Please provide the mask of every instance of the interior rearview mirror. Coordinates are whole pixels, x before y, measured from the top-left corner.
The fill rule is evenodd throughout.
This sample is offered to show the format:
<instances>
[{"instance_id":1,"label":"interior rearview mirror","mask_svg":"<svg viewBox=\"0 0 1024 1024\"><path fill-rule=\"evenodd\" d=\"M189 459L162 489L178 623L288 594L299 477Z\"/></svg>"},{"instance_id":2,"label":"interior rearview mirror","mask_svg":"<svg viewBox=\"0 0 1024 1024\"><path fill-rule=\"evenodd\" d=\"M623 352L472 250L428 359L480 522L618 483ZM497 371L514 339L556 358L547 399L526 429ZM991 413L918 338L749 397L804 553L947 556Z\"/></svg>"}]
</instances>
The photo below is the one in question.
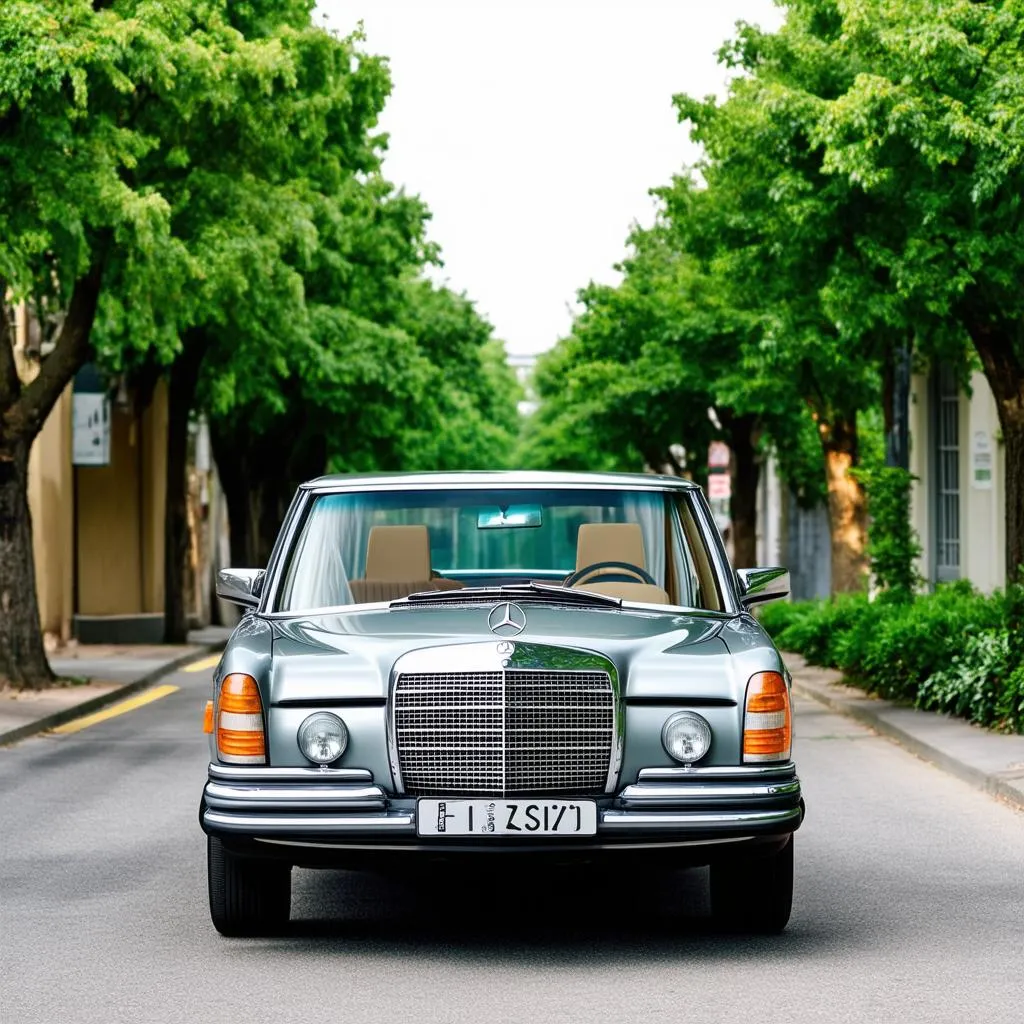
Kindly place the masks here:
<instances>
[{"instance_id":1,"label":"interior rearview mirror","mask_svg":"<svg viewBox=\"0 0 1024 1024\"><path fill-rule=\"evenodd\" d=\"M540 505L532 504L523 504L484 508L478 512L478 529L515 528L533 528L542 526L542 509Z\"/></svg>"}]
</instances>

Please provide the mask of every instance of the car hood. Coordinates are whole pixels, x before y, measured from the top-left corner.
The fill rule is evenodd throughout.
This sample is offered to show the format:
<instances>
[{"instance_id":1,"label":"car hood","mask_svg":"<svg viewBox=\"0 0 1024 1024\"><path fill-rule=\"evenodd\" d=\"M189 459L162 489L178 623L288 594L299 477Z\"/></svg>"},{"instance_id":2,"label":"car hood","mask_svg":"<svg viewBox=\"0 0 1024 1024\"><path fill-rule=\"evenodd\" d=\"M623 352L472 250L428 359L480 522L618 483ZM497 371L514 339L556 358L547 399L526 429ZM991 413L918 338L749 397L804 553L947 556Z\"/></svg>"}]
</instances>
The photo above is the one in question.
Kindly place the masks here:
<instances>
[{"instance_id":1,"label":"car hood","mask_svg":"<svg viewBox=\"0 0 1024 1024\"><path fill-rule=\"evenodd\" d=\"M354 700L385 700L394 662L407 652L451 645L495 645L505 639L541 650L546 647L600 653L614 663L627 697L680 696L680 686L699 694L735 699L737 686L726 643L719 636L730 621L717 614L627 607L579 607L520 602L528 623L522 633L509 639L494 634L488 625L488 615L502 601L488 601L473 605L379 606L271 620L272 639L271 702L276 704L329 699Z\"/></svg>"}]
</instances>

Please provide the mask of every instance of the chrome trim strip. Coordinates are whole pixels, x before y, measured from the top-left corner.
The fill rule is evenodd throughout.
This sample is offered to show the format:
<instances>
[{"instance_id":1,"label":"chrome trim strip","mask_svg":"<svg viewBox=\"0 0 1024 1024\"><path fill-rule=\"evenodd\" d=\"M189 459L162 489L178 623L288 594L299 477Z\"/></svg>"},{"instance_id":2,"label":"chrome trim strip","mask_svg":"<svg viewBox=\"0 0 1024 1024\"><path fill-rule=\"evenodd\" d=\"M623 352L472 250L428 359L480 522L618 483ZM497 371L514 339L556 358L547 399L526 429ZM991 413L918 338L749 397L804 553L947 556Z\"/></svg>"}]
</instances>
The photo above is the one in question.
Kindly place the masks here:
<instances>
[{"instance_id":1,"label":"chrome trim strip","mask_svg":"<svg viewBox=\"0 0 1024 1024\"><path fill-rule=\"evenodd\" d=\"M792 761L781 764L762 765L713 766L675 767L660 767L639 769L638 783L655 782L680 782L686 780L696 780L705 781L713 779L745 781L753 779L788 778L795 776L796 766Z\"/></svg>"},{"instance_id":2,"label":"chrome trim strip","mask_svg":"<svg viewBox=\"0 0 1024 1024\"><path fill-rule=\"evenodd\" d=\"M211 781L204 789L204 797L209 808L226 811L261 811L273 809L290 811L306 809L315 810L344 810L353 809L384 810L386 805L385 793L377 786L348 785L333 787L307 787L277 786L264 788L230 785Z\"/></svg>"},{"instance_id":3,"label":"chrome trim strip","mask_svg":"<svg viewBox=\"0 0 1024 1024\"><path fill-rule=\"evenodd\" d=\"M647 813L627 810L606 810L600 813L599 828L651 830L662 829L716 829L758 827L793 824L794 828L799 825L802 813L799 807L778 810L750 812L735 812L725 811L709 813L651 811Z\"/></svg>"},{"instance_id":4,"label":"chrome trim strip","mask_svg":"<svg viewBox=\"0 0 1024 1024\"><path fill-rule=\"evenodd\" d=\"M208 808L204 813L204 824L219 832L238 833L254 838L260 833L290 833L327 834L350 833L387 833L404 832L415 833L415 815L411 812L393 812L389 811L373 814L314 815L308 816L261 814L244 815L218 812Z\"/></svg>"},{"instance_id":5,"label":"chrome trim strip","mask_svg":"<svg viewBox=\"0 0 1024 1024\"><path fill-rule=\"evenodd\" d=\"M598 491L635 491L688 492L696 489L696 485L684 479L669 479L653 475L637 474L635 480L610 480L595 473L595 479L561 480L557 479L517 480L503 479L501 473L496 473L489 479L473 480L461 475L453 475L447 479L404 479L400 476L394 477L337 479L333 480L320 478L300 485L301 490L311 494L387 491L481 490L494 491L522 490L533 491L548 489Z\"/></svg>"},{"instance_id":6,"label":"chrome trim strip","mask_svg":"<svg viewBox=\"0 0 1024 1024\"><path fill-rule=\"evenodd\" d=\"M737 584L723 543L709 506L701 490L695 489L686 493L683 500L688 501L696 514L704 542L715 566L719 587L726 605L725 611L733 615L741 613L744 609L739 599Z\"/></svg>"},{"instance_id":7,"label":"chrome trim strip","mask_svg":"<svg viewBox=\"0 0 1024 1024\"><path fill-rule=\"evenodd\" d=\"M757 801L783 798L788 796L799 797L800 784L797 779L778 782L767 782L751 785L720 785L701 783L681 785L649 783L626 787L619 796L624 805L641 807L654 806L705 805L716 802L738 800Z\"/></svg>"},{"instance_id":8,"label":"chrome trim strip","mask_svg":"<svg viewBox=\"0 0 1024 1024\"><path fill-rule=\"evenodd\" d=\"M275 608L283 570L293 547L299 525L304 521L306 511L312 500L309 492L299 488L294 495L271 553L268 563L259 606L256 611L262 615Z\"/></svg>"},{"instance_id":9,"label":"chrome trim strip","mask_svg":"<svg viewBox=\"0 0 1024 1024\"><path fill-rule=\"evenodd\" d=\"M304 784L330 784L364 782L372 782L373 776L370 770L359 768L269 767L265 766L257 767L229 766L210 762L208 770L210 780L225 782L239 782L257 785L267 782L296 782Z\"/></svg>"}]
</instances>

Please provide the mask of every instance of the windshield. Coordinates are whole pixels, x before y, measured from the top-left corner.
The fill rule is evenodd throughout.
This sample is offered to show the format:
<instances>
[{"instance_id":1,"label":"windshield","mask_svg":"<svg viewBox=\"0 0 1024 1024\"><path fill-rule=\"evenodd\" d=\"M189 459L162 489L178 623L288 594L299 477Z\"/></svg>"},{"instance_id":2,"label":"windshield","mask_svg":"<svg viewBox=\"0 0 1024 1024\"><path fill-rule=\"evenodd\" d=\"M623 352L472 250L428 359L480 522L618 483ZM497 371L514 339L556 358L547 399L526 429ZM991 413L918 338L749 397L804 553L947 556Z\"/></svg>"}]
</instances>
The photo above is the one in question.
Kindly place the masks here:
<instances>
[{"instance_id":1,"label":"windshield","mask_svg":"<svg viewBox=\"0 0 1024 1024\"><path fill-rule=\"evenodd\" d=\"M720 604L707 553L684 495L677 492L537 488L507 490L467 489L349 492L316 496L291 553L277 604L278 611L296 611L396 599L424 591L448 592L471 587L513 585L533 580L572 585L609 596L642 602L718 609Z\"/></svg>"}]
</instances>

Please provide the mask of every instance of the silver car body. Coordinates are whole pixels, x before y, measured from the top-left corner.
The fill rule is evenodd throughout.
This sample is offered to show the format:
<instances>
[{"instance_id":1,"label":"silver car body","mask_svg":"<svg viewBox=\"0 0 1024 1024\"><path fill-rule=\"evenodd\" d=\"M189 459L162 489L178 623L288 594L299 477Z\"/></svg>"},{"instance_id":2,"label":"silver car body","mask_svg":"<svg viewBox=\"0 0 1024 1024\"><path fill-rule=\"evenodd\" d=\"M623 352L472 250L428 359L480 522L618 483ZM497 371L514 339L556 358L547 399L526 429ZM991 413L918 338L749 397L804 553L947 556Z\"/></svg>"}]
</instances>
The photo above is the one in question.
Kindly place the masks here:
<instances>
[{"instance_id":1,"label":"silver car body","mask_svg":"<svg viewBox=\"0 0 1024 1024\"><path fill-rule=\"evenodd\" d=\"M748 683L758 673L777 673L790 680L778 652L749 611L749 604L785 594L787 580L781 569L733 571L702 491L688 481L649 475L467 473L323 477L299 488L266 570L222 572L218 593L247 607L214 674L214 715L221 681L230 674L246 674L258 684L266 737L266 764L225 763L218 755L216 729L211 737L211 762L200 811L201 828L238 856L284 859L293 865L348 865L385 853L407 858L422 855L569 852L597 856L599 851L671 852L679 863L706 863L761 847L775 850L800 826L804 809L793 761L743 762L744 701ZM699 528L721 596L719 611L604 597L585 604L559 598L559 588L495 587L320 609L279 610L284 575L312 502L325 495L403 490L486 490L503 489L662 492L684 500ZM420 763L415 786L404 777L411 757L400 749L396 726L396 687L404 678L506 680L514 672L607 674L613 723L606 777L586 792L597 808L595 833L587 836L427 835L417 811L438 812ZM336 763L320 768L305 757L296 739L300 725L318 710L337 714L348 729L348 747ZM661 736L667 720L682 709L698 713L712 729L711 749L695 764L680 764L667 753ZM572 796L571 772L558 796ZM455 751L465 770L468 754ZM498 783L489 794L504 796Z\"/></svg>"}]
</instances>

